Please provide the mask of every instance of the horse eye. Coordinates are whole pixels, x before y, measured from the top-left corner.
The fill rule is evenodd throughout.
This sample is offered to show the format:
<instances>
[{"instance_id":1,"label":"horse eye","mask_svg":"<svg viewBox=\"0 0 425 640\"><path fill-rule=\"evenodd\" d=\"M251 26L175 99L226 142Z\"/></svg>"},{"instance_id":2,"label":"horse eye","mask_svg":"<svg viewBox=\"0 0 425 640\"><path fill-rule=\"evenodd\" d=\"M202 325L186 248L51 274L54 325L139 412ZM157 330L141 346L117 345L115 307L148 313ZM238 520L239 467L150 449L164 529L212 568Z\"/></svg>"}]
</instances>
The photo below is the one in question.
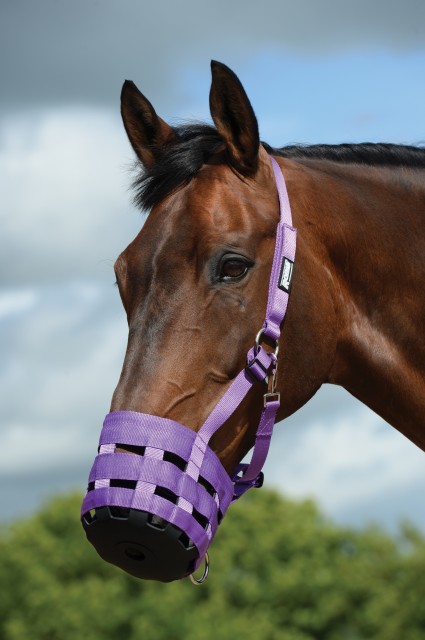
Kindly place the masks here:
<instances>
[{"instance_id":1,"label":"horse eye","mask_svg":"<svg viewBox=\"0 0 425 640\"><path fill-rule=\"evenodd\" d=\"M248 266L246 262L235 258L230 258L232 259L228 259L222 264L220 272L220 279L223 280L239 279L246 275L248 270Z\"/></svg>"}]
</instances>

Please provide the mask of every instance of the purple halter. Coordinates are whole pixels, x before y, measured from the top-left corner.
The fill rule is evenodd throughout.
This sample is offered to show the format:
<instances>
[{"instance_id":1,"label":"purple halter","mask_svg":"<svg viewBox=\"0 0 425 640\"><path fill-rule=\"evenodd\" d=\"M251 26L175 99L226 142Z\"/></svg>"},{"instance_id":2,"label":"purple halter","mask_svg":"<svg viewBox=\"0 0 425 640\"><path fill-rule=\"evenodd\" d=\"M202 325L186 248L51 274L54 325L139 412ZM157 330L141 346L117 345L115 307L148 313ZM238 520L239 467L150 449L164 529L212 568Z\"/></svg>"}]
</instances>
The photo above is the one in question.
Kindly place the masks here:
<instances>
[{"instance_id":1,"label":"purple halter","mask_svg":"<svg viewBox=\"0 0 425 640\"><path fill-rule=\"evenodd\" d=\"M249 489L262 484L262 468L266 459L277 412L280 405L280 395L275 389L280 326L286 314L296 249L296 231L292 226L291 211L284 178L276 159L271 158L280 204L280 220L278 224L265 321L256 338L255 345L247 354L247 365L234 380L197 433L175 421L151 415L129 411L112 412L106 416L100 438L99 453L90 472L88 490L82 505L81 517L87 536L102 557L138 577L168 581L191 575L201 562L229 505ZM250 464L239 464L231 478L209 445L210 439L236 409L256 381L267 381L268 385ZM259 343L263 335L275 342L275 352L268 352ZM116 448L126 448L133 453L116 452Z\"/></svg>"}]
</instances>

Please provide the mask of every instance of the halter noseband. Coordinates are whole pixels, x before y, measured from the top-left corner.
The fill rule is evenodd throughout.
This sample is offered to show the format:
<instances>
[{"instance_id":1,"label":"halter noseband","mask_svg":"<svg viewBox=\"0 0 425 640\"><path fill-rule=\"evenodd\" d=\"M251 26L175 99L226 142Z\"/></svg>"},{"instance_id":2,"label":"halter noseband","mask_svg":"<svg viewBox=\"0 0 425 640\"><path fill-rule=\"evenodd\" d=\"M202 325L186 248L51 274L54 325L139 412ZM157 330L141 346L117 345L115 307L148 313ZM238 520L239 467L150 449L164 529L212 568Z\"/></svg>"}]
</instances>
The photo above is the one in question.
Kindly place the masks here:
<instances>
[{"instance_id":1,"label":"halter noseband","mask_svg":"<svg viewBox=\"0 0 425 640\"><path fill-rule=\"evenodd\" d=\"M206 566L203 578L194 581L200 583L205 579L208 567L207 550L229 505L252 487L260 487L263 479L262 469L267 456L276 416L280 403L280 394L275 390L280 330L287 309L296 249L296 231L292 226L291 210L283 174L276 160L271 158L280 204L280 218L277 228L275 249L270 279L265 321L256 338L255 345L247 354L247 365L237 376L211 412L197 434L174 420L130 411L111 412L106 417L100 439L99 453L91 470L88 491L82 504L81 517L87 536L103 558L138 577L168 581L192 574L206 555ZM256 381L264 381L268 385L250 464L238 464L231 478L209 445L212 436L234 412ZM259 344L264 336L274 342L275 351L268 351ZM130 455L115 449L136 446L140 455Z\"/></svg>"}]
</instances>

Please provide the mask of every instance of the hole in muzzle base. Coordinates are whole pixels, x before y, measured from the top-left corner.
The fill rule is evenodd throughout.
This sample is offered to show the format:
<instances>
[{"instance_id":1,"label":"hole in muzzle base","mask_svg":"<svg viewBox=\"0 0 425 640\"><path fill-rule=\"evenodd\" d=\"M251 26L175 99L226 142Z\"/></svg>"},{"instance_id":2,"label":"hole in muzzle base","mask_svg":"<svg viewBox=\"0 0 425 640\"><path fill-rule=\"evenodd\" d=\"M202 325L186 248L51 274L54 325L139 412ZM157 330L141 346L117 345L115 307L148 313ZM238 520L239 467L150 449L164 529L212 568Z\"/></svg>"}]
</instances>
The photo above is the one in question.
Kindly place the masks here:
<instances>
[{"instance_id":1,"label":"hole in muzzle base","mask_svg":"<svg viewBox=\"0 0 425 640\"><path fill-rule=\"evenodd\" d=\"M82 520L87 537L101 557L106 561L117 566L137 578L167 582L180 579L192 573L199 554L196 547L184 531L156 515L143 511L118 507L98 507L89 519L85 513Z\"/></svg>"},{"instance_id":2,"label":"hole in muzzle base","mask_svg":"<svg viewBox=\"0 0 425 640\"><path fill-rule=\"evenodd\" d=\"M128 546L125 550L125 554L131 559L140 562L145 560L146 559L146 555L139 549L138 549L133 546Z\"/></svg>"}]
</instances>

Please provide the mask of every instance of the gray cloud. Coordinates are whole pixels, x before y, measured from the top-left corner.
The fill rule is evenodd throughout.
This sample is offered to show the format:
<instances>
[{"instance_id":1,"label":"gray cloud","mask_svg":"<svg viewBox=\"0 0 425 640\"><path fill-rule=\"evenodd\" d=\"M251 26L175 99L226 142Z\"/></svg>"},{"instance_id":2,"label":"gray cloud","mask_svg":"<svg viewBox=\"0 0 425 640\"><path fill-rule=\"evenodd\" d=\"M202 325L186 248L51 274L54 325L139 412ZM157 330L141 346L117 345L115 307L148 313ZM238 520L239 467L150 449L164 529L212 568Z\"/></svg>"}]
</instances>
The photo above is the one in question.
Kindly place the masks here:
<instances>
[{"instance_id":1,"label":"gray cloud","mask_svg":"<svg viewBox=\"0 0 425 640\"><path fill-rule=\"evenodd\" d=\"M42 287L6 294L0 291L1 326L3 339L0 369L0 383L3 389L0 430L3 445L0 454L0 474L11 476L78 465L83 460L89 461L95 451L103 413L108 412L112 392L118 380L126 344L127 325L117 291L113 287L86 282Z\"/></svg>"},{"instance_id":2,"label":"gray cloud","mask_svg":"<svg viewBox=\"0 0 425 640\"><path fill-rule=\"evenodd\" d=\"M295 498L311 497L317 500L328 515L340 522L357 526L362 525L367 521L378 522L395 532L401 518L406 518L425 530L425 513L417 506L421 504L425 475L422 451L341 388L325 385L312 400L295 414L275 427L271 450L265 466L265 475L268 483Z\"/></svg>"},{"instance_id":3,"label":"gray cloud","mask_svg":"<svg viewBox=\"0 0 425 640\"><path fill-rule=\"evenodd\" d=\"M166 98L176 103L184 97L185 88L176 82L175 69L216 58L237 66L266 48L314 56L336 51L363 48L385 48L409 50L425 44L425 4L420 0L361 0L342 2L335 0L264 0L260 3L220 0L211 3L204 0L186 0L177 3L172 0L144 3L139 0L101 0L76 0L69 2L62 0L19 0L15 2L2 2L0 8L0 71L2 79L2 108L25 108L34 104L89 103L116 105L120 85L127 76L135 80L143 77L143 89L163 107Z\"/></svg>"},{"instance_id":4,"label":"gray cloud","mask_svg":"<svg viewBox=\"0 0 425 640\"><path fill-rule=\"evenodd\" d=\"M118 115L99 110L46 110L37 115L22 113L18 116L5 118L0 129L0 173L2 184L2 206L0 210L0 222L2 229L2 250L0 254L0 284L7 287L67 279L96 278L114 283L113 264L117 256L133 238L143 224L143 216L132 207L125 193L131 178L125 168L133 158Z\"/></svg>"}]
</instances>

